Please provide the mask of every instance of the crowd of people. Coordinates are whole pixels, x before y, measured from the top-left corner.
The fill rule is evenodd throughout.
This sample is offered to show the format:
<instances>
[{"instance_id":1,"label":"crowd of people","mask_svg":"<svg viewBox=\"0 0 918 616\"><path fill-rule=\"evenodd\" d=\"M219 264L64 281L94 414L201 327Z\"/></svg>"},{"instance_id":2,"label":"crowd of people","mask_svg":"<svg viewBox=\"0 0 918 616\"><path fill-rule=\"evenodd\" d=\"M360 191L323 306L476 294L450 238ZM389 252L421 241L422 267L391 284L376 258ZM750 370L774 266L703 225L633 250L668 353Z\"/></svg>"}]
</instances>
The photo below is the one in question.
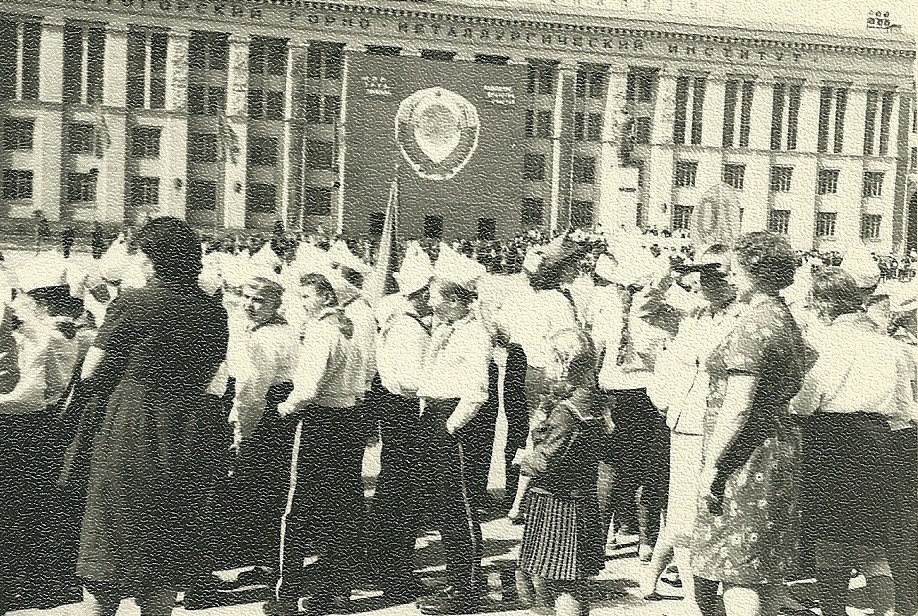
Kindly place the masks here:
<instances>
[{"instance_id":1,"label":"crowd of people","mask_svg":"<svg viewBox=\"0 0 918 616\"><path fill-rule=\"evenodd\" d=\"M853 249L841 258L797 253L781 235L752 231L728 243L702 245L662 234L525 233L509 242L405 242L394 250L317 233L299 238L279 227L266 238L201 238L181 220L164 216L97 252L91 266L43 252L15 272L0 266L4 308L0 342L0 612L75 603L88 591L95 614L113 616L125 597L135 597L143 616L169 614L181 589L187 610L210 606L220 585L261 583L272 591L263 608L268 615L348 613L352 591L371 585L396 604L415 602L423 614L466 614L481 610L487 589L480 517L499 407L506 413L507 516L524 526L511 605L580 616L590 610L590 580L603 569L609 531L635 530L645 570L640 592L651 599L670 561L678 567L688 610L702 615L767 616L779 613L788 579L817 578L822 616L843 616L852 568L891 592L873 594L875 613L913 616L917 608L918 358L914 344L914 297L887 282L875 255ZM435 589L420 582L415 569L415 540L424 528L440 531L446 582ZM376 491L367 507L361 473L364 449L379 438L383 447Z\"/></svg>"}]
</instances>

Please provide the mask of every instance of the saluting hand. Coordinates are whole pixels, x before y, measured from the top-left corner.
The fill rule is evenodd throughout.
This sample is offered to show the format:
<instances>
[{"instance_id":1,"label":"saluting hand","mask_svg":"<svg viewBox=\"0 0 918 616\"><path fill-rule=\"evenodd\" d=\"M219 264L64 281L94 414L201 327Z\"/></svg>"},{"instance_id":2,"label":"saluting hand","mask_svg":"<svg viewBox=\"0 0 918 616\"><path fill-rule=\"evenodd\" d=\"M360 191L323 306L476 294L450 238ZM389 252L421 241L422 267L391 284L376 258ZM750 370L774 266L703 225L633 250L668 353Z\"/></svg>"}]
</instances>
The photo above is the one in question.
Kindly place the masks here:
<instances>
[{"instance_id":1,"label":"saluting hand","mask_svg":"<svg viewBox=\"0 0 918 616\"><path fill-rule=\"evenodd\" d=\"M293 414L295 410L295 405L290 402L286 401L278 404L278 412L281 417L287 417Z\"/></svg>"}]
</instances>

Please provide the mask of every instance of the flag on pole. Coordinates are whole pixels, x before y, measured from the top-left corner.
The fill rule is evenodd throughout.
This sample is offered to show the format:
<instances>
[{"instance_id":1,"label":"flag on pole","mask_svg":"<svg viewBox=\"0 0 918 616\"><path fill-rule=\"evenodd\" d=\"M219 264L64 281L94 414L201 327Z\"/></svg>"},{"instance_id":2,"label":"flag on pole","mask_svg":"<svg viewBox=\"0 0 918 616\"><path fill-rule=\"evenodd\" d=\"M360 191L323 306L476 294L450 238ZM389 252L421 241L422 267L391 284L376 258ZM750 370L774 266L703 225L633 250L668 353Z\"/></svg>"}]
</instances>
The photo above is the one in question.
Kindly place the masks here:
<instances>
[{"instance_id":1,"label":"flag on pole","mask_svg":"<svg viewBox=\"0 0 918 616\"><path fill-rule=\"evenodd\" d=\"M382 297L396 292L398 287L393 274L396 267L398 228L399 187L398 171L390 186L387 208L379 246L378 255L374 269L368 276L364 286L364 296L372 305L379 301Z\"/></svg>"},{"instance_id":2,"label":"flag on pole","mask_svg":"<svg viewBox=\"0 0 918 616\"><path fill-rule=\"evenodd\" d=\"M228 159L233 165L237 164L238 156L240 152L239 140L237 135L229 123L222 109L217 112L218 130L218 155L221 162L226 162Z\"/></svg>"},{"instance_id":3,"label":"flag on pole","mask_svg":"<svg viewBox=\"0 0 918 616\"><path fill-rule=\"evenodd\" d=\"M94 106L94 153L97 158L103 158L105 152L111 144L111 135L109 129L102 107L101 103L97 102Z\"/></svg>"}]
</instances>

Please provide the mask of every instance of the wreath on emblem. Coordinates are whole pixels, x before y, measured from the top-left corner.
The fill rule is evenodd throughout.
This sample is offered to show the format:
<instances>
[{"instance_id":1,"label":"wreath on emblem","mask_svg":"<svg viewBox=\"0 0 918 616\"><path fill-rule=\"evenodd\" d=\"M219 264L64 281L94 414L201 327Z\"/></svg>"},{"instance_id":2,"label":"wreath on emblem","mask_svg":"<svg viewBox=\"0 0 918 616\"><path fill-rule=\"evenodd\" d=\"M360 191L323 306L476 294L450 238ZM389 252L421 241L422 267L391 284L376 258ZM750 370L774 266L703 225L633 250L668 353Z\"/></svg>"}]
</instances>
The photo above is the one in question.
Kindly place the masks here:
<instances>
[{"instance_id":1,"label":"wreath on emblem","mask_svg":"<svg viewBox=\"0 0 918 616\"><path fill-rule=\"evenodd\" d=\"M402 155L420 177L431 180L440 181L451 179L469 162L477 147L480 127L478 112L473 104L459 94L437 87L417 91L406 98L400 103L395 119L396 139Z\"/></svg>"}]
</instances>

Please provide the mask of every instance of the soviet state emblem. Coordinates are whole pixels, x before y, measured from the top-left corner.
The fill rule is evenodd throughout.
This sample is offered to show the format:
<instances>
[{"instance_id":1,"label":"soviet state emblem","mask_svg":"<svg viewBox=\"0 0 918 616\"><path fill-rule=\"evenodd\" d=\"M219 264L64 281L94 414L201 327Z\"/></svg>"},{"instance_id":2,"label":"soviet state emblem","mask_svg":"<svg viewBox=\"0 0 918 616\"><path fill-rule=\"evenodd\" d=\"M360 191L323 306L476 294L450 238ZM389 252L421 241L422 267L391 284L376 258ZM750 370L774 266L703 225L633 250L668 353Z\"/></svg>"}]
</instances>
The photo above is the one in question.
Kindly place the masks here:
<instances>
[{"instance_id":1,"label":"soviet state emblem","mask_svg":"<svg viewBox=\"0 0 918 616\"><path fill-rule=\"evenodd\" d=\"M451 179L468 163L477 148L480 126L478 113L473 104L459 94L437 87L417 91L403 100L400 104L396 115L396 139L402 155L420 177L439 181Z\"/></svg>"}]
</instances>

